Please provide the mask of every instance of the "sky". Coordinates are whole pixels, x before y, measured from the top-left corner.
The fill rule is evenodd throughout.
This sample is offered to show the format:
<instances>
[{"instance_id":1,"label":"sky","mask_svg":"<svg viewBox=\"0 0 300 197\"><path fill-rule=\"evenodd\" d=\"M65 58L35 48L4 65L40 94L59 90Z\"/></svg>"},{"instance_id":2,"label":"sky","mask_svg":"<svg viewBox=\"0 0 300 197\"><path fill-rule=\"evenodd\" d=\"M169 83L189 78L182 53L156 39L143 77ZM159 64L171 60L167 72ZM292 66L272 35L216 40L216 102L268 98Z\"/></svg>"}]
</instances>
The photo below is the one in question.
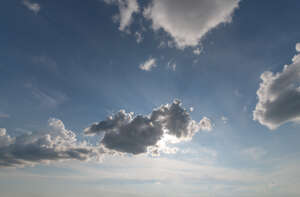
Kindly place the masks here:
<instances>
[{"instance_id":1,"label":"sky","mask_svg":"<svg viewBox=\"0 0 300 197\"><path fill-rule=\"evenodd\" d=\"M0 9L0 195L6 197L51 197L55 196L76 197L148 197L152 196L197 197L300 197L300 173L298 165L300 161L300 38L299 13L300 1L296 0L283 1L239 0L56 0L49 1L34 0L3 0Z\"/></svg>"}]
</instances>

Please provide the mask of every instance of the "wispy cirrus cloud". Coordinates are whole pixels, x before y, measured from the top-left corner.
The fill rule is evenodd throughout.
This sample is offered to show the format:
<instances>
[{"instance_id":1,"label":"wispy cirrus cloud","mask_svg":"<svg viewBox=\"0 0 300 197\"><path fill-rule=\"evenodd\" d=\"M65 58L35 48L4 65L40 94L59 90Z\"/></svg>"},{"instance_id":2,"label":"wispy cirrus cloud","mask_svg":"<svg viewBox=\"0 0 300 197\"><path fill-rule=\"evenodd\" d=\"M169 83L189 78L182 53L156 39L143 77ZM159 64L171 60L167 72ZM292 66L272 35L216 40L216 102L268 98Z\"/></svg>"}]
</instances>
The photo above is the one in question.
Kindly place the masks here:
<instances>
[{"instance_id":1,"label":"wispy cirrus cloud","mask_svg":"<svg viewBox=\"0 0 300 197\"><path fill-rule=\"evenodd\" d=\"M119 14L115 15L114 18L115 21L119 21L120 22L119 29L121 31L128 31L129 26L131 25L132 21L133 14L138 12L139 10L139 6L137 1L135 0L104 0L105 3L110 4L117 5L119 9Z\"/></svg>"},{"instance_id":2,"label":"wispy cirrus cloud","mask_svg":"<svg viewBox=\"0 0 300 197\"><path fill-rule=\"evenodd\" d=\"M39 13L41 8L39 4L37 3L35 3L29 0L23 0L22 2L24 6L26 6L28 9L36 14L37 14Z\"/></svg>"}]
</instances>

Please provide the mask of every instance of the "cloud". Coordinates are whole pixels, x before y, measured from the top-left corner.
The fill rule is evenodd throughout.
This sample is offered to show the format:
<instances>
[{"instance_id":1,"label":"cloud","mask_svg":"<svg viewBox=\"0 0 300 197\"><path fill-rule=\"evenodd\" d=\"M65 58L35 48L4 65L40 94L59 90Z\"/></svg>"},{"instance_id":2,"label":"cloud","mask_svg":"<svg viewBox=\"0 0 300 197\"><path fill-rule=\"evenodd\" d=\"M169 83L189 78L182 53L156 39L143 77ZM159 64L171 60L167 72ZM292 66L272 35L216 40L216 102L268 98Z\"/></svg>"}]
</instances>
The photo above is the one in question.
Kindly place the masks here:
<instances>
[{"instance_id":1,"label":"cloud","mask_svg":"<svg viewBox=\"0 0 300 197\"><path fill-rule=\"evenodd\" d=\"M267 153L267 151L262 148L258 147L250 147L252 148L248 148L242 151L242 154L254 160L258 160L265 156Z\"/></svg>"},{"instance_id":2,"label":"cloud","mask_svg":"<svg viewBox=\"0 0 300 197\"><path fill-rule=\"evenodd\" d=\"M5 113L1 113L0 111L0 118L10 118L10 115Z\"/></svg>"},{"instance_id":3,"label":"cloud","mask_svg":"<svg viewBox=\"0 0 300 197\"><path fill-rule=\"evenodd\" d=\"M282 71L275 74L269 71L264 72L261 76L262 81L259 88L257 92L258 102L255 109L253 113L253 119L257 121L261 124L273 130L285 123L292 122L300 122L300 85L299 87L300 79L300 54L294 56L293 61L291 65L285 65Z\"/></svg>"},{"instance_id":4,"label":"cloud","mask_svg":"<svg viewBox=\"0 0 300 197\"><path fill-rule=\"evenodd\" d=\"M193 53L196 55L200 55L202 53L203 49L204 48L197 48L193 50Z\"/></svg>"},{"instance_id":5,"label":"cloud","mask_svg":"<svg viewBox=\"0 0 300 197\"><path fill-rule=\"evenodd\" d=\"M173 38L178 48L183 48L189 46L196 46L203 37L211 30L219 25L223 23L230 23L232 19L232 15L234 11L239 5L239 0L184 0L186 1L178 0L153 0L149 7L144 10L144 16L148 19L152 21L152 28L155 30L163 29L166 32Z\"/></svg>"},{"instance_id":6,"label":"cloud","mask_svg":"<svg viewBox=\"0 0 300 197\"><path fill-rule=\"evenodd\" d=\"M225 125L226 124L228 123L228 118L224 116L222 116L221 119Z\"/></svg>"},{"instance_id":7,"label":"cloud","mask_svg":"<svg viewBox=\"0 0 300 197\"><path fill-rule=\"evenodd\" d=\"M162 105L158 108L153 110L150 115L145 116L141 115L134 116L134 113L126 113L123 109L114 115L107 118L106 120L96 123L85 129L85 134L90 135L103 135L101 142L106 148L118 151L124 153L129 153L136 154L145 153L150 149L155 155L159 152L174 152L175 150L166 146L166 142L175 143L191 140L195 133L201 130L211 130L212 127L209 119L205 117L198 123L191 119L189 112L183 107L180 101L176 100L171 104Z\"/></svg>"},{"instance_id":8,"label":"cloud","mask_svg":"<svg viewBox=\"0 0 300 197\"><path fill-rule=\"evenodd\" d=\"M142 33L138 32L135 32L135 35L137 43L141 43L143 40L143 38Z\"/></svg>"},{"instance_id":9,"label":"cloud","mask_svg":"<svg viewBox=\"0 0 300 197\"><path fill-rule=\"evenodd\" d=\"M23 0L23 5L25 5L28 9L36 14L38 14L40 10L40 5L38 3L34 3L29 0Z\"/></svg>"},{"instance_id":10,"label":"cloud","mask_svg":"<svg viewBox=\"0 0 300 197\"><path fill-rule=\"evenodd\" d=\"M24 86L30 90L34 98L38 100L40 103L42 107L51 108L55 108L65 102L69 98L64 93L54 90L55 91L51 90L44 91L36 87L32 84L30 83L28 83Z\"/></svg>"},{"instance_id":11,"label":"cloud","mask_svg":"<svg viewBox=\"0 0 300 197\"><path fill-rule=\"evenodd\" d=\"M167 63L167 67L173 71L176 71L177 64L175 64L177 63L172 60L171 60Z\"/></svg>"},{"instance_id":12,"label":"cloud","mask_svg":"<svg viewBox=\"0 0 300 197\"><path fill-rule=\"evenodd\" d=\"M151 71L154 67L158 66L156 64L156 59L154 58L149 58L149 59L144 62L145 63L140 64L139 68L142 70L147 71Z\"/></svg>"},{"instance_id":13,"label":"cloud","mask_svg":"<svg viewBox=\"0 0 300 197\"><path fill-rule=\"evenodd\" d=\"M6 129L0 129L0 167L19 167L27 165L34 165L42 163L47 163L52 161L73 160L77 160L84 161L92 159L99 159L100 156L104 149L89 146L84 142L78 142L76 135L73 131L66 130L64 125L62 121L57 119L52 118L48 120L49 126L49 132L29 133L25 134L15 137L14 138L7 134Z\"/></svg>"},{"instance_id":14,"label":"cloud","mask_svg":"<svg viewBox=\"0 0 300 197\"><path fill-rule=\"evenodd\" d=\"M125 31L131 24L132 22L132 18L133 14L138 12L139 10L139 6L136 0L104 0L105 3L110 4L114 4L118 6L119 10L119 14L114 17L115 20L120 22L119 30L121 31Z\"/></svg>"},{"instance_id":15,"label":"cloud","mask_svg":"<svg viewBox=\"0 0 300 197\"><path fill-rule=\"evenodd\" d=\"M94 124L84 130L84 134L92 136L100 137L100 144L90 145L84 140L79 141L76 134L72 131L66 129L64 124L61 120L53 118L49 119L47 131L33 132L29 132L13 137L8 134L6 128L0 128L0 167L16 167L31 166L59 161L73 160L84 161L94 160L98 161L107 155L113 155L127 153L137 155L137 154L146 153L157 156L162 152L168 154L172 154L177 152L178 148L169 146L169 145L185 141L189 141L199 130L211 130L211 124L209 119L205 117L199 122L192 120L188 111L183 108L180 101L176 100L171 104L163 105L158 108L153 110L150 115L134 115L134 113L127 113L123 110L109 117L105 120Z\"/></svg>"},{"instance_id":16,"label":"cloud","mask_svg":"<svg viewBox=\"0 0 300 197\"><path fill-rule=\"evenodd\" d=\"M296 46L296 51L299 52L300 52L300 43L297 43Z\"/></svg>"}]
</instances>

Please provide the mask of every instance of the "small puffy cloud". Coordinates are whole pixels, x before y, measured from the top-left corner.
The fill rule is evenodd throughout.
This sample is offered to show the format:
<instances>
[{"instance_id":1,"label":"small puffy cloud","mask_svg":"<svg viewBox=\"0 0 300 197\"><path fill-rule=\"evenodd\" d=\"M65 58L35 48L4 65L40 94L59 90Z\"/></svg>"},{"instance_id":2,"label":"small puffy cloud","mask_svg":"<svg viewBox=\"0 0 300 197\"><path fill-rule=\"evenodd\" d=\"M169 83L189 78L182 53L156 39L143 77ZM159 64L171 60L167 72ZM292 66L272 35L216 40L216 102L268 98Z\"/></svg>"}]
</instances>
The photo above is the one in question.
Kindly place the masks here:
<instances>
[{"instance_id":1,"label":"small puffy cloud","mask_svg":"<svg viewBox=\"0 0 300 197\"><path fill-rule=\"evenodd\" d=\"M167 63L167 67L173 71L177 71L176 70L177 65L176 62L170 61Z\"/></svg>"},{"instance_id":2,"label":"small puffy cloud","mask_svg":"<svg viewBox=\"0 0 300 197\"><path fill-rule=\"evenodd\" d=\"M257 92L258 102L255 109L253 113L253 118L261 124L267 127L272 130L277 128L283 124L289 122L299 122L300 120L300 58L300 53L293 58L293 63L290 65L285 65L282 71L275 74L269 71L264 72L261 76L262 81L259 88Z\"/></svg>"},{"instance_id":3,"label":"small puffy cloud","mask_svg":"<svg viewBox=\"0 0 300 197\"><path fill-rule=\"evenodd\" d=\"M296 46L296 51L299 52L300 52L300 43L297 43Z\"/></svg>"},{"instance_id":4,"label":"small puffy cloud","mask_svg":"<svg viewBox=\"0 0 300 197\"><path fill-rule=\"evenodd\" d=\"M221 119L225 125L226 124L228 123L228 118L224 116L222 116Z\"/></svg>"},{"instance_id":5,"label":"small puffy cloud","mask_svg":"<svg viewBox=\"0 0 300 197\"><path fill-rule=\"evenodd\" d=\"M137 2L137 0L103 0L108 4L114 4L118 6L119 10L119 14L114 17L114 19L118 19L116 20L120 22L119 30L121 31L124 31L130 26L132 22L132 18L133 14L138 12L139 10L139 6Z\"/></svg>"},{"instance_id":6,"label":"small puffy cloud","mask_svg":"<svg viewBox=\"0 0 300 197\"><path fill-rule=\"evenodd\" d=\"M23 5L25 5L28 9L36 14L38 14L40 10L40 5L38 3L34 3L29 0L23 0Z\"/></svg>"},{"instance_id":7,"label":"small puffy cloud","mask_svg":"<svg viewBox=\"0 0 300 197\"><path fill-rule=\"evenodd\" d=\"M85 133L88 135L99 134L104 136L100 143L106 147L106 148L125 153L137 154L146 153L149 149L152 154L157 154L161 151L167 153L172 153L176 152L176 148L170 148L165 145L169 142L174 143L191 140L195 133L201 130L211 130L212 127L209 119L205 117L199 122L192 120L189 113L182 105L180 101L176 100L171 104L162 105L158 108L153 110L148 116L138 115L136 116L132 113L126 113L123 109L114 115L107 118L106 120L96 123L85 129Z\"/></svg>"},{"instance_id":8,"label":"small puffy cloud","mask_svg":"<svg viewBox=\"0 0 300 197\"><path fill-rule=\"evenodd\" d=\"M0 150L2 146L3 147L4 147L8 145L12 142L12 138L8 135L7 134L7 130L4 128L0 128Z\"/></svg>"},{"instance_id":9,"label":"small puffy cloud","mask_svg":"<svg viewBox=\"0 0 300 197\"><path fill-rule=\"evenodd\" d=\"M154 58L150 58L144 62L141 64L140 64L139 68L142 70L146 71L150 71L157 66L156 63L156 59Z\"/></svg>"},{"instance_id":10,"label":"small puffy cloud","mask_svg":"<svg viewBox=\"0 0 300 197\"><path fill-rule=\"evenodd\" d=\"M143 38L142 33L138 32L135 32L135 35L137 43L141 43L143 40Z\"/></svg>"},{"instance_id":11,"label":"small puffy cloud","mask_svg":"<svg viewBox=\"0 0 300 197\"><path fill-rule=\"evenodd\" d=\"M211 30L219 25L223 23L230 23L232 19L232 15L234 11L239 5L239 0L184 0L186 1L178 0L153 0L151 4L144 11L144 16L148 19L152 21L152 28L155 30L163 29L166 32L173 38L178 48L183 48L189 46L197 46L202 37Z\"/></svg>"},{"instance_id":12,"label":"small puffy cloud","mask_svg":"<svg viewBox=\"0 0 300 197\"><path fill-rule=\"evenodd\" d=\"M210 119L206 117L204 117L199 123L199 128L200 126L201 130L207 131L211 131L213 128L212 124Z\"/></svg>"},{"instance_id":13,"label":"small puffy cloud","mask_svg":"<svg viewBox=\"0 0 300 197\"><path fill-rule=\"evenodd\" d=\"M42 163L47 163L53 161L72 160L79 160L83 161L91 159L98 159L102 151L100 146L97 148L88 146L85 142L78 142L77 139L76 134L72 131L66 129L62 121L57 119L49 119L49 132L29 133L25 134L15 137L14 138L7 134L6 129L0 129L0 167L19 167L27 165L34 165Z\"/></svg>"},{"instance_id":14,"label":"small puffy cloud","mask_svg":"<svg viewBox=\"0 0 300 197\"><path fill-rule=\"evenodd\" d=\"M200 55L201 54L203 49L201 48L197 48L193 50L193 53L196 55Z\"/></svg>"}]
</instances>

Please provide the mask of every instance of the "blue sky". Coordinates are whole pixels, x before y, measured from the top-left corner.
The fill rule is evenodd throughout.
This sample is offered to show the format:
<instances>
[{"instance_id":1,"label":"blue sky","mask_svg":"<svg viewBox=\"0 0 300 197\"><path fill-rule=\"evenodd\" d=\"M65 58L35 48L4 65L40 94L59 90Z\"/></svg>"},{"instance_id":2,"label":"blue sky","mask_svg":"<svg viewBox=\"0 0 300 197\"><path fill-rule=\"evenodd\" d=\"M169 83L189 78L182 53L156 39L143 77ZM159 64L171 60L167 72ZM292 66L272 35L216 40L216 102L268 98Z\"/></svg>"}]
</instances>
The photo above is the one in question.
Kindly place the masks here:
<instances>
[{"instance_id":1,"label":"blue sky","mask_svg":"<svg viewBox=\"0 0 300 197\"><path fill-rule=\"evenodd\" d=\"M171 0L77 0L71 1L7 0L2 2L0 11L0 194L7 197L88 196L167 196L240 197L257 196L262 197L299 196L300 173L297 166L299 162L300 80L300 52L299 1L219 0Z\"/></svg>"}]
</instances>

